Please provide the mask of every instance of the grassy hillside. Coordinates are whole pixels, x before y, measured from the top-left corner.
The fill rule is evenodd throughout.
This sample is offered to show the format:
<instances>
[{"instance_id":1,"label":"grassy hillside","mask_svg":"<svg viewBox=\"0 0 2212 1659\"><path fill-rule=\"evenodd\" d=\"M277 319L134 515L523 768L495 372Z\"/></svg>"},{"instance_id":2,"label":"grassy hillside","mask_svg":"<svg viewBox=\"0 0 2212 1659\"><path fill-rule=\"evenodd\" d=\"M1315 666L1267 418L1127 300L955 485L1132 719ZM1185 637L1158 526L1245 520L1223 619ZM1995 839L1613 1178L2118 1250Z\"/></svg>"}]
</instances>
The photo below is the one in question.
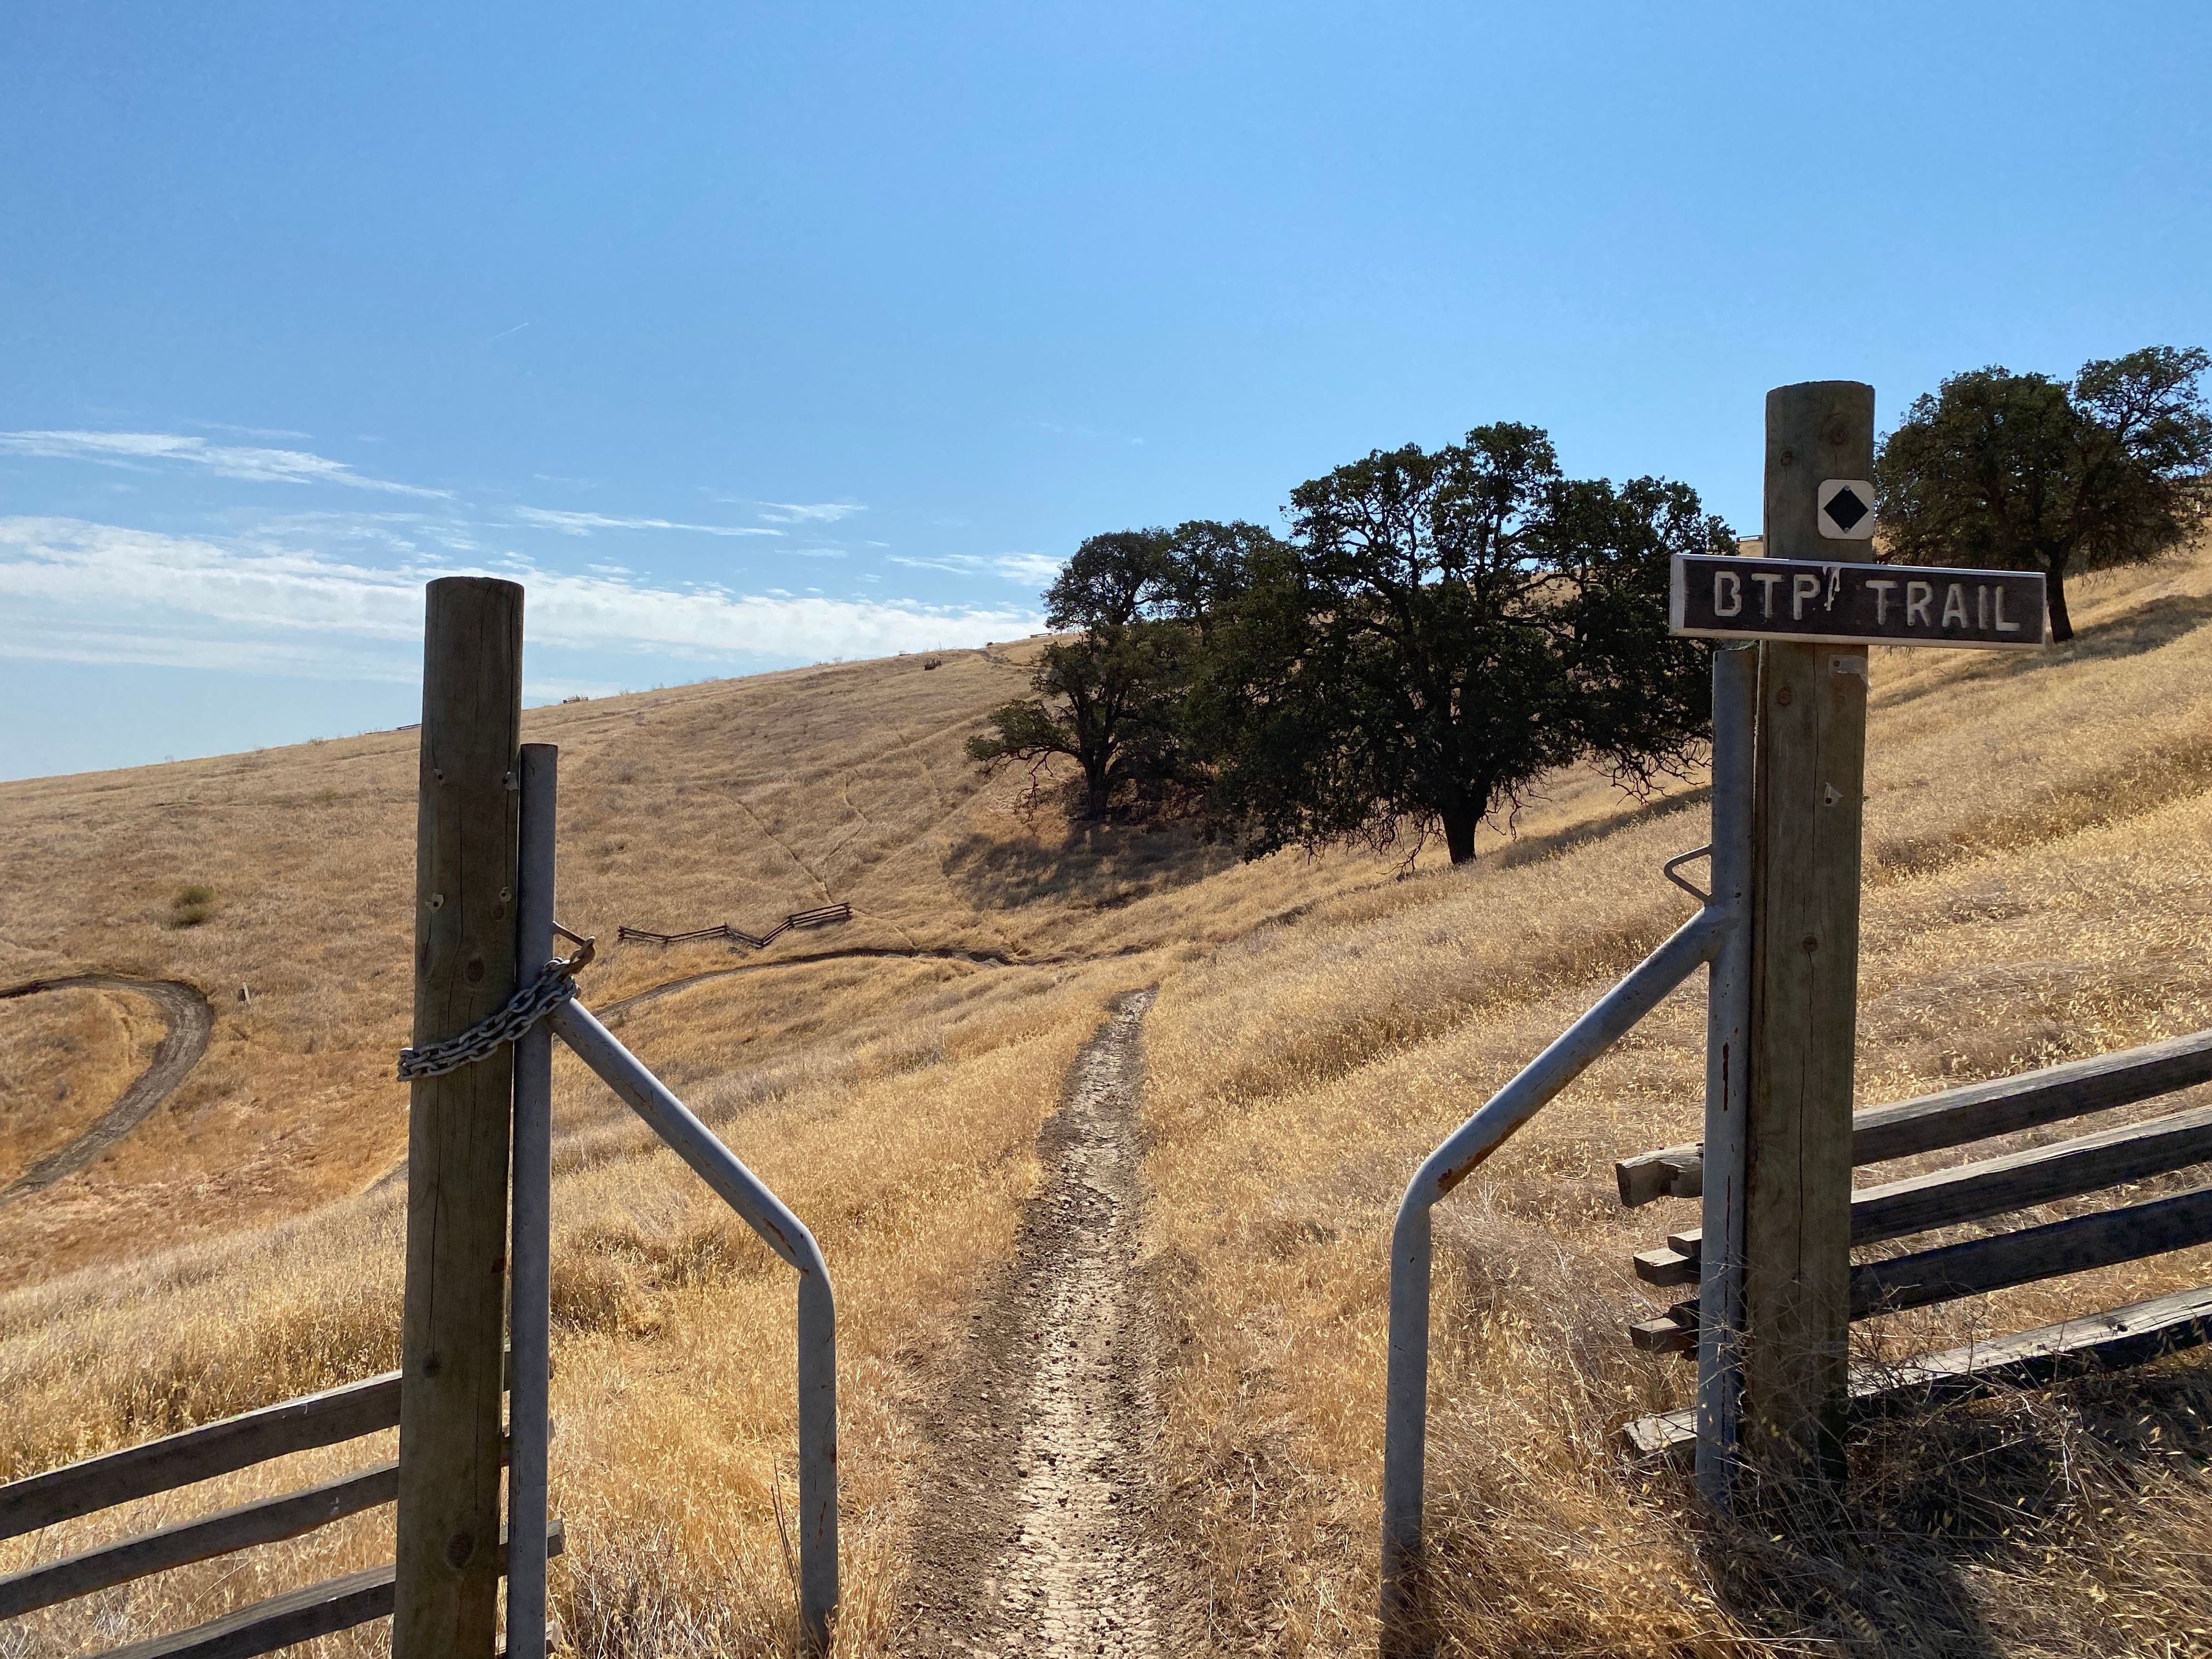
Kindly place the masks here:
<instances>
[{"instance_id":1,"label":"grassy hillside","mask_svg":"<svg viewBox=\"0 0 2212 1659\"><path fill-rule=\"evenodd\" d=\"M760 927L825 897L853 903L854 922L738 957L714 947L606 950L584 985L594 1006L629 1004L623 1031L820 1235L840 1288L849 1587L841 1650L897 1652L902 1567L929 1501L927 1411L1038 1182L1036 1139L1068 1066L1118 993L1151 983L1147 1263L1169 1340L1161 1381L1175 1651L1370 1651L1388 1218L1417 1158L1687 911L1656 866L1704 836L1697 792L1639 807L1584 777L1565 778L1469 871L1285 858L1243 867L1172 832L1026 826L959 755L960 740L1022 682L1018 652L851 665L535 711L525 734L563 746L563 921L611 941L616 925ZM1463 1652L2194 1651L2212 1620L2201 1550L2212 1534L2203 1366L1963 1410L1866 1442L1857 1505L1812 1534L1706 1537L1674 1481L1634 1475L1613 1449L1624 1419L1686 1398L1686 1366L1632 1353L1621 1328L1646 1307L1627 1262L1681 1215L1613 1204L1611 1159L1695 1133L1702 994L1692 986L1438 1211L1438 1362L1430 1498ZM184 1090L103 1163L1 1211L0 1478L380 1368L395 1358L404 1090L390 1076L405 1024L415 743L402 732L132 772L0 786L0 983L90 969L191 980L217 1002L216 1042ZM2086 583L2073 646L2037 658L1881 653L1875 668L1859 1095L1867 1103L2212 1024L2212 558ZM573 1541L556 1595L574 1646L592 1655L776 1651L793 1624L774 1496L790 1490L789 1281L567 1060L557 1075L556 1499ZM27 1160L75 1133L126 1084L155 1034L127 995L85 992L0 1002L0 1158ZM151 1630L388 1555L388 1512L27 1624L26 1652L76 1651L100 1631ZM1869 1348L1889 1354L2207 1281L2203 1250L1862 1328ZM146 1507L173 1516L359 1462L354 1447ZM0 1571L117 1529L108 1518L0 1547ZM206 921L180 926L185 887L212 889ZM902 954L802 960L852 945Z\"/></svg>"},{"instance_id":2,"label":"grassy hillside","mask_svg":"<svg viewBox=\"0 0 2212 1659\"><path fill-rule=\"evenodd\" d=\"M1054 963L1175 944L1200 947L1334 884L1233 872L1234 860L1172 835L1032 835L1013 814L1014 785L985 789L960 747L988 708L1025 686L1024 670L1004 653L950 653L934 672L919 656L767 676L532 711L525 737L562 747L562 920L603 943L585 995L600 1007L685 975L762 967L763 995L733 985L662 1001L638 1017L641 1042L679 1085L714 1079L726 1086L833 1032L882 1035L910 1012L1051 983L1051 967L1007 974L927 957L933 950ZM211 1053L165 1112L85 1177L41 1200L0 1209L0 1283L15 1283L284 1215L368 1188L403 1157L407 1091L392 1080L392 1056L407 1038L416 739L407 731L131 771L0 785L0 985L91 969L185 980L206 990L221 1014ZM131 997L81 993L76 1010L38 999L0 1005L0 1040L52 1052L66 1040L84 1054L67 1088L49 1060L9 1064L0 1112L0 1158L23 1161L92 1117L128 1081L146 1012ZM726 921L760 933L790 911L833 899L853 904L851 924L783 938L763 957L732 957L723 945L616 946L618 923L673 932ZM916 956L811 970L792 960L859 946Z\"/></svg>"}]
</instances>

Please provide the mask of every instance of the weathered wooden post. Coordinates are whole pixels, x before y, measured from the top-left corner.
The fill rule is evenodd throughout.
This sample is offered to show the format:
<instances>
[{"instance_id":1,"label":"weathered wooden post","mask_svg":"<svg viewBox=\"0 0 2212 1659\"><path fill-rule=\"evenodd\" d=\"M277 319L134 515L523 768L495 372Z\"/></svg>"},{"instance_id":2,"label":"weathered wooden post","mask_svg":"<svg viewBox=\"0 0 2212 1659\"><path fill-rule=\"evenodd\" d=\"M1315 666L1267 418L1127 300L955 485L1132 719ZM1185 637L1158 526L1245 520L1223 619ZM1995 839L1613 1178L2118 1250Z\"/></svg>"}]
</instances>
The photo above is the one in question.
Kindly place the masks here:
<instances>
[{"instance_id":1,"label":"weathered wooden post","mask_svg":"<svg viewBox=\"0 0 2212 1659\"><path fill-rule=\"evenodd\" d=\"M1764 559L1679 554L1673 560L1670 631L1683 636L1759 643L1747 1075L1729 1065L1734 1018L1719 1006L1720 972L1710 1035L1707 1144L1647 1155L1620 1165L1624 1200L1638 1203L1668 1190L1705 1199L1698 1248L1698 1486L1716 1504L1729 1504L1737 1458L1771 1475L1786 1494L1812 1474L1840 1475L1849 1385L1854 1039L1869 645L2034 650L2043 645L2042 578L2033 573L1874 564L1873 388L1848 381L1780 387L1768 396ZM1698 1184L1631 1192L1632 1170L1677 1168ZM1719 761L1716 757L1715 900L1735 888L1723 872ZM1680 1310L1638 1331L1676 1334ZM1716 731L1724 702L1716 678ZM1739 1134L1735 1096L1746 1091Z\"/></svg>"},{"instance_id":2,"label":"weathered wooden post","mask_svg":"<svg viewBox=\"0 0 2212 1659\"><path fill-rule=\"evenodd\" d=\"M1742 1351L1742 1452L1757 1468L1789 1480L1819 1470L1839 1476L1847 1389L1852 1105L1868 653L1865 645L1768 641L1763 644L1757 743L1749 1095L1747 1109ZM1872 559L1872 540L1848 533L1869 525L1874 502L1838 503L1835 486L1872 474L1875 391L1863 383L1828 380L1779 387L1767 396L1763 552L1769 559L1862 562ZM1802 573L1770 577L1745 573L1759 604L1800 613L1833 598L1834 584Z\"/></svg>"},{"instance_id":3,"label":"weathered wooden post","mask_svg":"<svg viewBox=\"0 0 2212 1659\"><path fill-rule=\"evenodd\" d=\"M411 1085L393 1652L396 1659L491 1659L495 1649L512 1046L502 1045L480 1060ZM417 1048L453 1037L499 1010L515 990L518 781L523 588L507 580L453 577L428 584L419 781L413 1043Z\"/></svg>"}]
</instances>

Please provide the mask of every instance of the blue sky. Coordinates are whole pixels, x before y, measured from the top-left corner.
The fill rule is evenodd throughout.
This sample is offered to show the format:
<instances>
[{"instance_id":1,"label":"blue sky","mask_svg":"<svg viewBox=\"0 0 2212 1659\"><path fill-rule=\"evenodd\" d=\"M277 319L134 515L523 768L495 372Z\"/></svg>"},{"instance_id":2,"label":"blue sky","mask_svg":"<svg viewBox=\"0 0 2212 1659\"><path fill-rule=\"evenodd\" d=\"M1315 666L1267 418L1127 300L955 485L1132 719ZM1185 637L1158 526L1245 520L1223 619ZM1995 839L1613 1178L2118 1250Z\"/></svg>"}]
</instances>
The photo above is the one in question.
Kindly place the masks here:
<instances>
[{"instance_id":1,"label":"blue sky","mask_svg":"<svg viewBox=\"0 0 2212 1659\"><path fill-rule=\"evenodd\" d=\"M15 0L0 27L0 777L127 764L394 725L415 717L421 581L448 569L512 572L530 585L530 696L541 699L1027 633L1051 568L1090 532L1194 516L1273 518L1295 483L1376 446L1442 442L1493 418L1546 425L1576 473L1681 477L1744 531L1755 529L1762 394L1801 378L1869 380L1887 418L1946 373L1989 362L2057 371L2147 343L2212 344L2212 35L2196 6L179 6Z\"/></svg>"}]
</instances>

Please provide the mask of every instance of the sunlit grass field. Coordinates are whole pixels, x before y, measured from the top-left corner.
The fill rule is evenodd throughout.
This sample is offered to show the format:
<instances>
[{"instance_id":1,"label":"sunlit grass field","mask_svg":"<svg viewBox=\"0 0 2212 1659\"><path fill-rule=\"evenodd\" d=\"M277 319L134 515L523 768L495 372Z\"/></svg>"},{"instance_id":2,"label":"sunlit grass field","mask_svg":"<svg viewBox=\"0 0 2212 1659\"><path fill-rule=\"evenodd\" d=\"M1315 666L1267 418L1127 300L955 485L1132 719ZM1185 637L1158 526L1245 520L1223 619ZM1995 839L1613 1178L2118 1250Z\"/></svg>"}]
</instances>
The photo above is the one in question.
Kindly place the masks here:
<instances>
[{"instance_id":1,"label":"sunlit grass field","mask_svg":"<svg viewBox=\"0 0 2212 1659\"><path fill-rule=\"evenodd\" d=\"M802 905L847 899L855 921L750 955L620 946L586 976L586 1001L605 1007L673 978L742 968L635 1006L619 1028L821 1237L839 1289L847 1571L840 1652L896 1654L907 1539L930 1521L926 1412L1038 1180L1035 1136L1112 996L1151 983L1147 1268L1163 1316L1170 1646L1180 1653L1371 1652L1387 1236L1398 1193L1420 1156L1688 912L1658 865L1705 838L1699 792L1638 804L1584 776L1562 777L1468 869L1291 855L1247 866L1174 830L1030 824L960 757L960 741L1023 682L1018 648L823 668L534 712L525 735L563 745L562 921L582 931L765 924ZM1806 1528L1714 1534L1671 1476L1632 1469L1617 1448L1623 1421L1686 1400L1688 1366L1632 1351L1624 1328L1652 1307L1628 1267L1690 1207L1618 1208L1612 1160L1696 1134L1703 989L1693 981L1440 1208L1430 1522L1441 1552L1446 1650L1467 1654L2144 1653L2212 1648L2211 1390L2200 1362L1882 1426L1862 1440L1853 1505ZM0 1478L384 1369L396 1362L405 1092L390 1076L405 1025L415 745L404 732L154 769L0 786L0 983L92 968L191 979L217 1003L216 1041L191 1080L110 1158L1 1214ZM2212 558L2199 556L2082 584L2074 644L2035 658L1881 652L1874 668L1858 1097L1869 1104L2212 1024ZM784 1652L796 1629L777 1513L793 1487L790 1277L570 1060L556 1074L555 1506L569 1525L555 1599L568 1649L604 1656ZM390 1557L389 1511L0 1627L0 1658L90 1651ZM0 1003L0 1157L58 1145L125 1085L152 1034L127 998L87 993ZM2193 1251L1860 1327L1858 1340L1887 1357L2206 1282L2212 1251ZM391 1455L363 1442L0 1546L0 1570ZM850 945L989 957L790 959ZM213 890L204 922L173 925L185 884ZM380 1650L374 1630L319 1644L331 1654Z\"/></svg>"}]
</instances>

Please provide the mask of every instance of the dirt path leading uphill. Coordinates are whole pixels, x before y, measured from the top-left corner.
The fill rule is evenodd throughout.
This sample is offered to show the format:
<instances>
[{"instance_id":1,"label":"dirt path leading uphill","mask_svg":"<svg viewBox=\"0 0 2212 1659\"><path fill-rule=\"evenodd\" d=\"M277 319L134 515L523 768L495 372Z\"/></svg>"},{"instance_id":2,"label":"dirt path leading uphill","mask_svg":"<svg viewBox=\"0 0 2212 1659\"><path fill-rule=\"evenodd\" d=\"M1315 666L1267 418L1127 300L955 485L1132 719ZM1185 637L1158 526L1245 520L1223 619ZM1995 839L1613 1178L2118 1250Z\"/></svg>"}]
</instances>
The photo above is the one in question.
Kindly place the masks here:
<instances>
[{"instance_id":1,"label":"dirt path leading uphill","mask_svg":"<svg viewBox=\"0 0 2212 1659\"><path fill-rule=\"evenodd\" d=\"M1154 993L1127 994L1072 1071L1065 1103L1040 1138L1048 1180L1025 1223L1015 1261L981 1314L932 1425L938 1439L937 1469L918 1520L908 1652L1030 1659L1084 1655L1128 1659L1160 1653L1157 1560L1152 1550L1155 1346L1152 1310L1135 1264L1142 1203L1137 1103L1142 1083L1141 1021Z\"/></svg>"},{"instance_id":2,"label":"dirt path leading uphill","mask_svg":"<svg viewBox=\"0 0 2212 1659\"><path fill-rule=\"evenodd\" d=\"M212 1008L201 991L182 981L144 979L117 975L93 974L50 978L0 990L0 1000L48 991L74 989L117 990L147 997L159 1006L169 1027L146 1069L81 1136L35 1163L0 1192L0 1208L85 1168L136 1127L183 1081L205 1053L212 1031Z\"/></svg>"}]
</instances>

